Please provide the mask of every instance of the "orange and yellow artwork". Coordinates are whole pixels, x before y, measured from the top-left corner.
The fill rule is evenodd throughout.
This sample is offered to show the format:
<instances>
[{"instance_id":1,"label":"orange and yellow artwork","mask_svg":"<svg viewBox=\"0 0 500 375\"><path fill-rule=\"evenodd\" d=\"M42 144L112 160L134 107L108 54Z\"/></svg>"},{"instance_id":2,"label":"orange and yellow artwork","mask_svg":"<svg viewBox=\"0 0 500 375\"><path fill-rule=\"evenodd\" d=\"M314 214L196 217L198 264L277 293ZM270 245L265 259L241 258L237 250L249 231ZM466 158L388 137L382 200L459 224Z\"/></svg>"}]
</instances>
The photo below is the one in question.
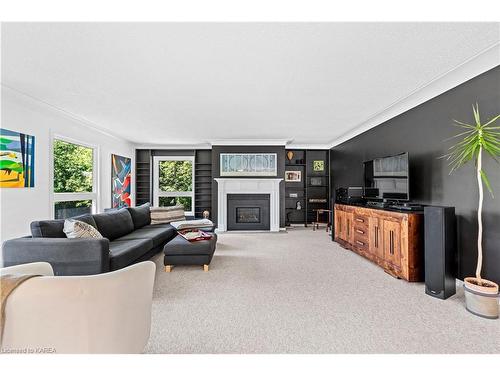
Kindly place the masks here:
<instances>
[{"instance_id":1,"label":"orange and yellow artwork","mask_svg":"<svg viewBox=\"0 0 500 375\"><path fill-rule=\"evenodd\" d=\"M0 128L0 188L19 188L34 187L34 179L35 137L30 135L25 134Z\"/></svg>"}]
</instances>

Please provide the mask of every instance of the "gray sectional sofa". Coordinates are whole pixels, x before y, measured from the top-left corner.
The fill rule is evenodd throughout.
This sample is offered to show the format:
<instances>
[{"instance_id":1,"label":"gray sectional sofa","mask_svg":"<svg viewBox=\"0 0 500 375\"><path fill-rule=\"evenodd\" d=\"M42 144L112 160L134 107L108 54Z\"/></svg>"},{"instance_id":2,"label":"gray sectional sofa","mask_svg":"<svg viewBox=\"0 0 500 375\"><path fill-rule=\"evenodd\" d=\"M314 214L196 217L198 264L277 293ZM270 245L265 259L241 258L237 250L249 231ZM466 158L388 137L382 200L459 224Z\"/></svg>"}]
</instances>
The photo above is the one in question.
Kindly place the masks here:
<instances>
[{"instance_id":1,"label":"gray sectional sofa","mask_svg":"<svg viewBox=\"0 0 500 375\"><path fill-rule=\"evenodd\" d=\"M52 266L56 275L91 275L116 270L149 258L162 250L164 245L177 235L175 228L169 224L151 225L149 203L138 207L126 208L93 215L83 215L74 218L94 226L102 235L104 239L83 238L79 239L68 239L63 231L64 220L50 220L36 221L31 223L32 236L5 241L2 247L2 251L4 266L9 266L31 262L44 261L49 262Z\"/></svg>"}]
</instances>

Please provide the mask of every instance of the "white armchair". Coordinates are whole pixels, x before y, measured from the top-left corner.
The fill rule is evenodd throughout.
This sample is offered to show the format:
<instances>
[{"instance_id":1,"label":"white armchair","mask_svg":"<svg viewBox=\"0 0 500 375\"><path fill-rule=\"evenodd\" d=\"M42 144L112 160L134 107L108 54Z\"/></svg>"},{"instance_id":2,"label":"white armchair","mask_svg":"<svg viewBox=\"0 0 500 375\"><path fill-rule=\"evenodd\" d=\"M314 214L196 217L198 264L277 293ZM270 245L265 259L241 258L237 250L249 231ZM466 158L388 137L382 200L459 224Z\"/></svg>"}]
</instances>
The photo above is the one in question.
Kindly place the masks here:
<instances>
[{"instance_id":1,"label":"white armchair","mask_svg":"<svg viewBox=\"0 0 500 375\"><path fill-rule=\"evenodd\" d=\"M28 279L12 292L7 301L5 308L5 323L2 344L3 352L16 351L44 351L60 353L141 353L146 345L150 335L152 296L156 265L152 261L145 261L111 273L86 276L54 276L50 264L42 262L19 265L0 269L0 274L15 273L33 273L45 276Z\"/></svg>"}]
</instances>

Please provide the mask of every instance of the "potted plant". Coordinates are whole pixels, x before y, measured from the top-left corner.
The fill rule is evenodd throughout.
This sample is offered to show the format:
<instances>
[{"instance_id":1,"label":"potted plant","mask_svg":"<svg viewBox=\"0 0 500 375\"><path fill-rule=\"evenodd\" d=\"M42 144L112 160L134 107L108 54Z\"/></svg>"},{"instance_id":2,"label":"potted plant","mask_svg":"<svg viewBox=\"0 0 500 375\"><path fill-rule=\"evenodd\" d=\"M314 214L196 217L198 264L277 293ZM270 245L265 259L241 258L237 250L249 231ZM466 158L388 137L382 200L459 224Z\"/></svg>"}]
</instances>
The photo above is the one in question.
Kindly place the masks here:
<instances>
[{"instance_id":1,"label":"potted plant","mask_svg":"<svg viewBox=\"0 0 500 375\"><path fill-rule=\"evenodd\" d=\"M446 155L451 167L450 174L471 161L475 161L475 170L479 193L479 197L477 217L478 221L478 237L477 242L478 254L476 272L475 277L465 277L464 282L464 287L466 299L466 310L480 316L490 318L498 318L498 306L497 302L499 287L496 283L482 278L481 273L483 257L482 246L482 231L483 183L493 197L492 187L482 166L483 152L496 160L500 155L500 126L493 126L500 115L496 116L485 123L481 123L478 104L473 106L474 124L469 124L454 120L456 126L465 130L451 138L460 138L459 142L450 147L450 152Z\"/></svg>"}]
</instances>

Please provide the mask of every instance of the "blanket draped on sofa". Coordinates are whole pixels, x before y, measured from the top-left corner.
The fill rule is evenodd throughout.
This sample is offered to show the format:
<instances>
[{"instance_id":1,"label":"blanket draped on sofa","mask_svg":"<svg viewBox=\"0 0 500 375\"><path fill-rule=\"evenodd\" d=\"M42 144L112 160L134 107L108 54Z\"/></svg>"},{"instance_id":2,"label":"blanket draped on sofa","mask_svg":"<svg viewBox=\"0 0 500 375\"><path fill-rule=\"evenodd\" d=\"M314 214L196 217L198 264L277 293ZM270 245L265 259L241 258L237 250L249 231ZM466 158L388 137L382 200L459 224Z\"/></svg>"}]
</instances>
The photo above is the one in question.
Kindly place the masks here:
<instances>
[{"instance_id":1,"label":"blanket draped on sofa","mask_svg":"<svg viewBox=\"0 0 500 375\"><path fill-rule=\"evenodd\" d=\"M41 275L31 275L11 274L8 274L0 276L0 343L1 345L3 335L5 320L5 308L7 300L10 294L19 286L24 282L32 278Z\"/></svg>"}]
</instances>

